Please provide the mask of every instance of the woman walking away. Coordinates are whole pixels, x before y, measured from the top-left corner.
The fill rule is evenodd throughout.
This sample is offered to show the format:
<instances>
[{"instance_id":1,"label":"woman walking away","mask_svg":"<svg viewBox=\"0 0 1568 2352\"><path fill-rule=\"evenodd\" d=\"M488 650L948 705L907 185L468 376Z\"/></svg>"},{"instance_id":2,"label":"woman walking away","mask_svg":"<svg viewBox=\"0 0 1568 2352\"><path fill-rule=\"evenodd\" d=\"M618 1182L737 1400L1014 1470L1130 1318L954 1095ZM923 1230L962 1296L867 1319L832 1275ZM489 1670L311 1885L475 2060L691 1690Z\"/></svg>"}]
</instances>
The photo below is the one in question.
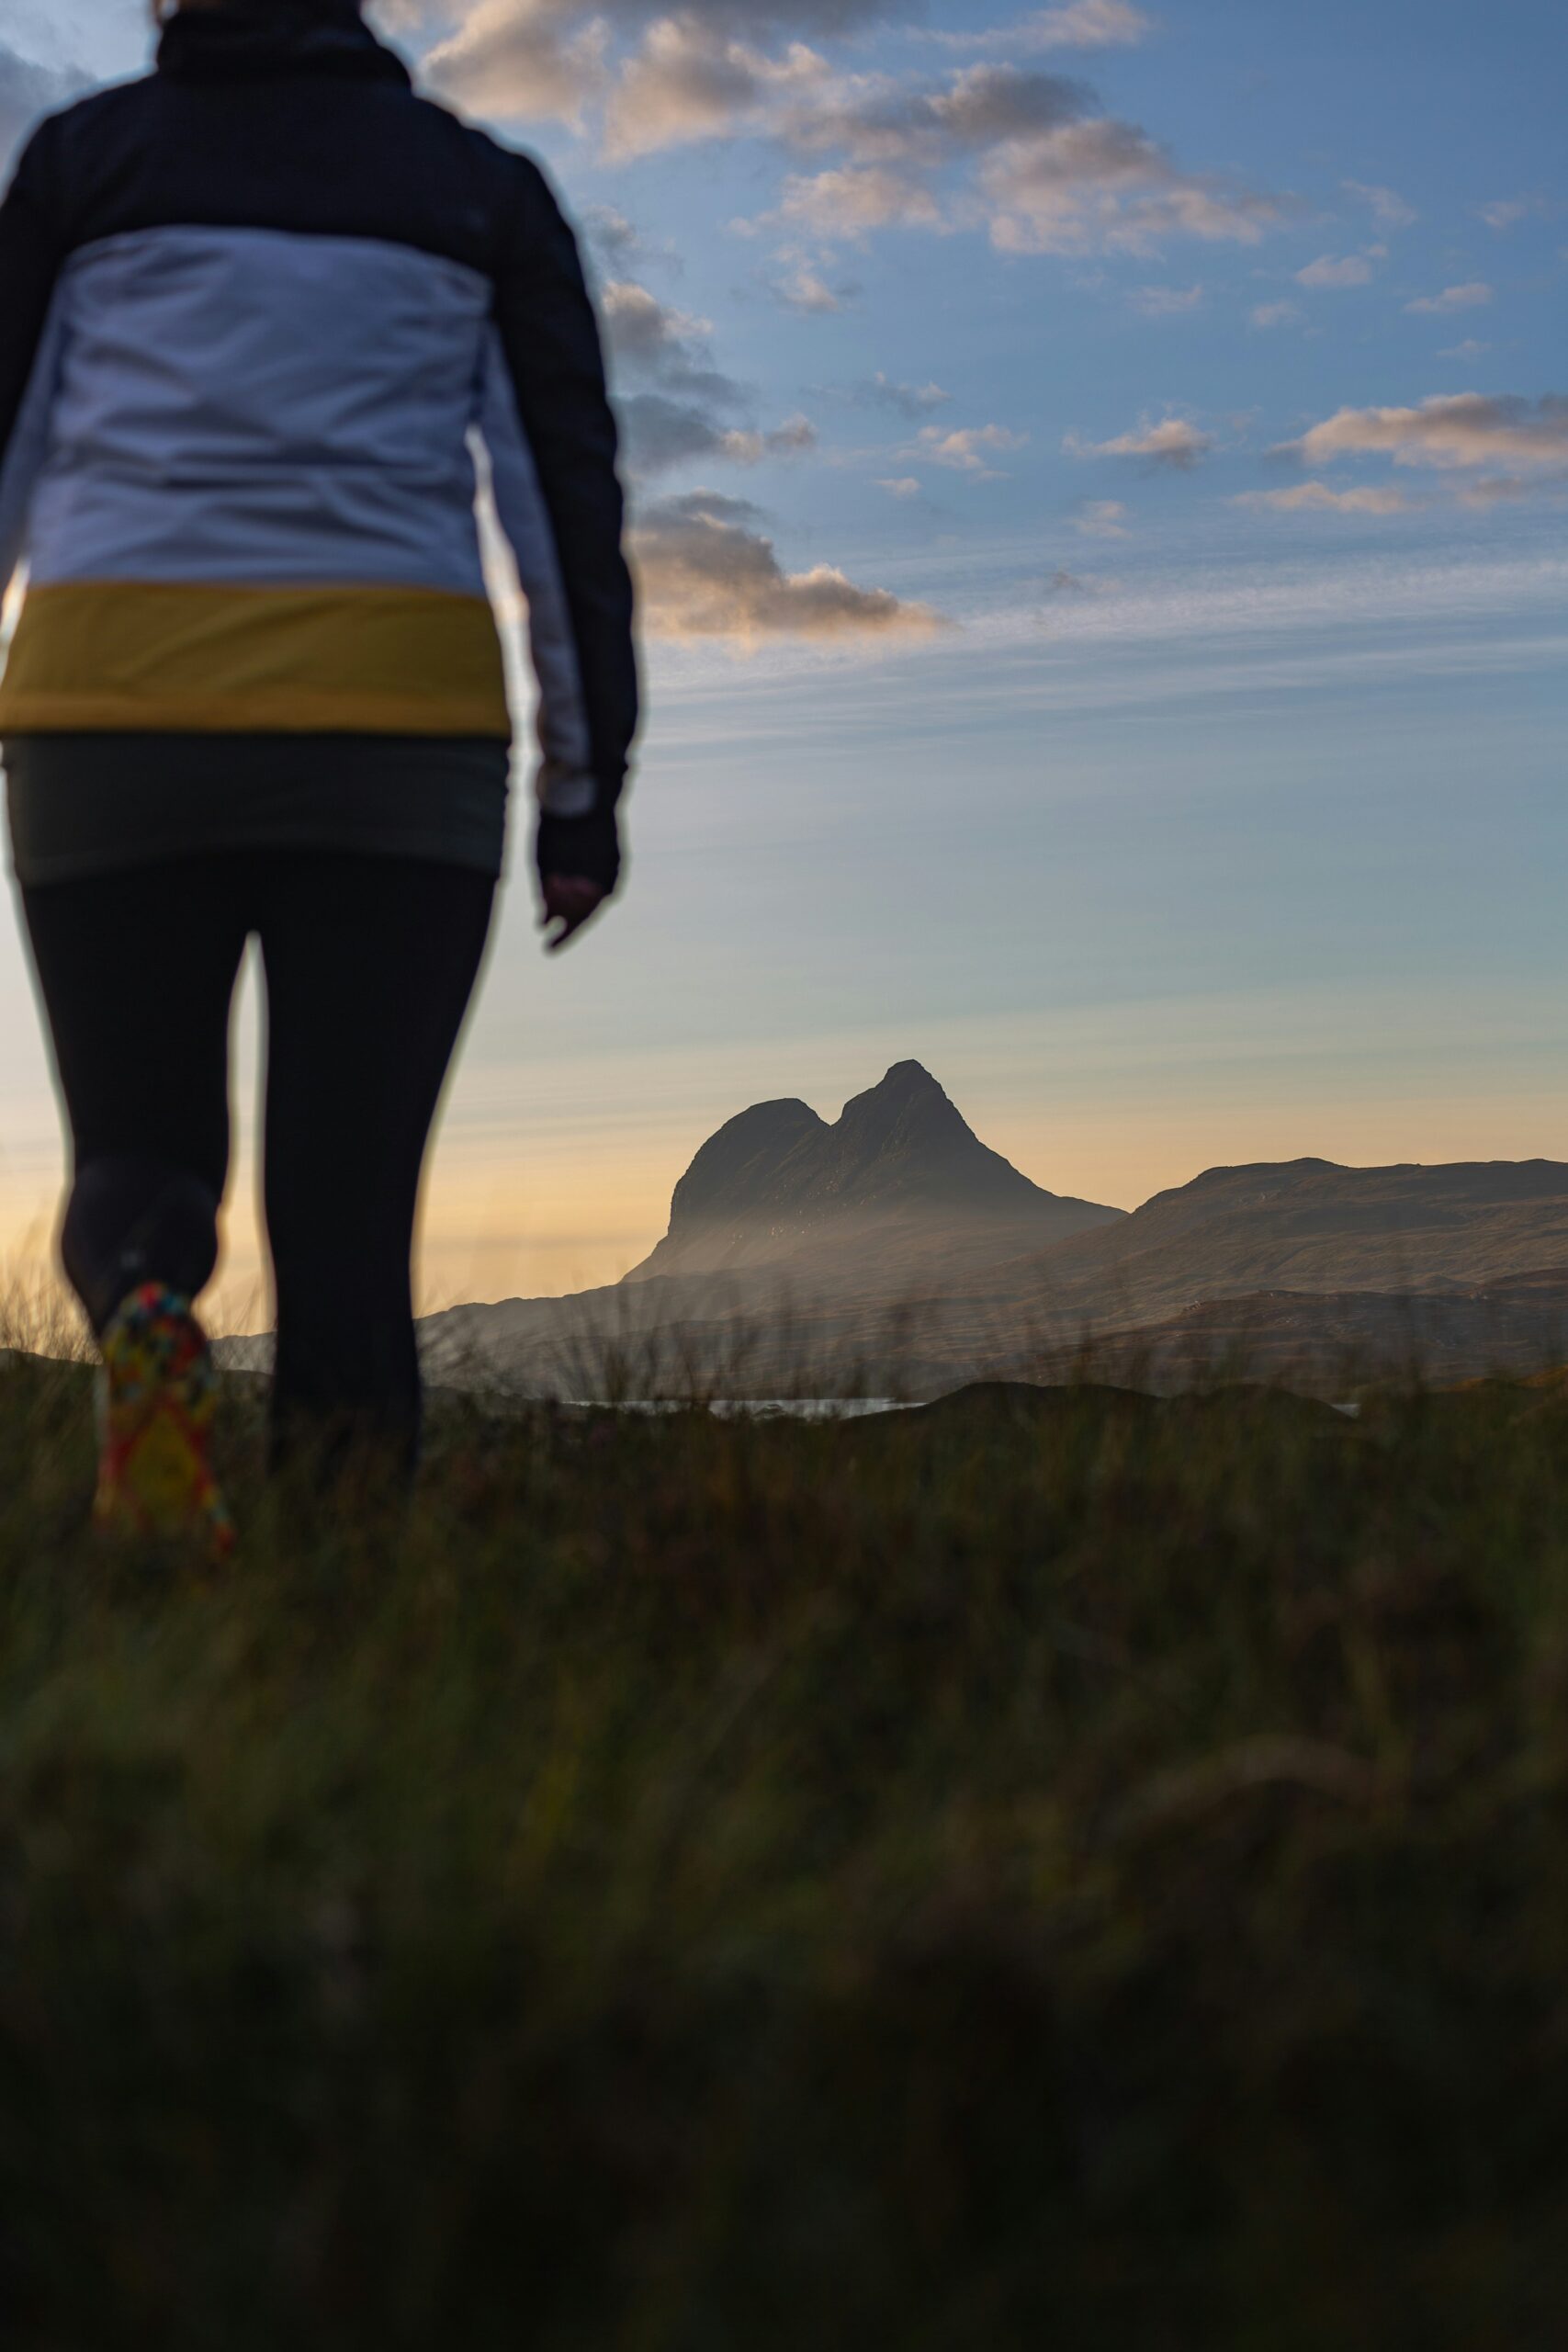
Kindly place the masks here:
<instances>
[{"instance_id":1,"label":"woman walking away","mask_svg":"<svg viewBox=\"0 0 1568 2352\"><path fill-rule=\"evenodd\" d=\"M47 119L26 148L0 218L0 583L25 560L29 583L0 695L14 865L74 1154L62 1256L102 1345L103 1443L96 1515L109 1527L232 1542L208 1457L213 1372L193 1304L213 1273L229 1154L227 1046L231 992L247 937L259 937L269 1012L265 1201L277 1312L273 1449L366 1439L412 1464L421 1410L409 1260L428 1134L482 959L502 861L511 724L473 511L479 439L526 595L541 697L538 871L551 946L561 946L615 890L619 865L616 809L637 716L631 592L599 336L572 236L538 167L421 98L350 0L191 0L164 7L156 71Z\"/></svg>"}]
</instances>

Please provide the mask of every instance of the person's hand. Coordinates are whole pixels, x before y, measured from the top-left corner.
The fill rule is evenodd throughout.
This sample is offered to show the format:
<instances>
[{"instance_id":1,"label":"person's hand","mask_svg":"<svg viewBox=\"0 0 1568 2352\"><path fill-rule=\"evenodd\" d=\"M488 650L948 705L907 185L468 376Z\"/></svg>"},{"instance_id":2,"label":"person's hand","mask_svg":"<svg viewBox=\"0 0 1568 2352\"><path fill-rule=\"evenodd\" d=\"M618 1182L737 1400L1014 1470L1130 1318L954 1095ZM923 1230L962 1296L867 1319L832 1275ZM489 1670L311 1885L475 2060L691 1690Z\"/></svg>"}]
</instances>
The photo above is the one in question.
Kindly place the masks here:
<instances>
[{"instance_id":1,"label":"person's hand","mask_svg":"<svg viewBox=\"0 0 1568 2352\"><path fill-rule=\"evenodd\" d=\"M613 807L572 817L562 817L547 810L541 813L536 833L535 852L541 912L540 922L548 953L558 954L598 912L614 893L620 878L622 862L616 812Z\"/></svg>"},{"instance_id":2,"label":"person's hand","mask_svg":"<svg viewBox=\"0 0 1568 2352\"><path fill-rule=\"evenodd\" d=\"M611 893L606 888L587 877L546 874L541 880L542 912L541 928L546 933L546 948L551 955L560 952L603 907Z\"/></svg>"}]
</instances>

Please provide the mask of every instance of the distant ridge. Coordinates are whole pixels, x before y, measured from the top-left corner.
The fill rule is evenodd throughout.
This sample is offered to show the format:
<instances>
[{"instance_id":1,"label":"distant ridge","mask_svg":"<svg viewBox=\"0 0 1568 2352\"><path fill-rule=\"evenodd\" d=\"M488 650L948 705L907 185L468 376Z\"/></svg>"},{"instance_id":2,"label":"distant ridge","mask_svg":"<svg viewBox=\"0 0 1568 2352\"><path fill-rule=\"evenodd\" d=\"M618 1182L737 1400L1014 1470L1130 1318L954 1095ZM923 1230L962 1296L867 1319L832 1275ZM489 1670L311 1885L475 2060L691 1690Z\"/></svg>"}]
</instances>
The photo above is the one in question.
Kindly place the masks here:
<instances>
[{"instance_id":1,"label":"distant ridge","mask_svg":"<svg viewBox=\"0 0 1568 2352\"><path fill-rule=\"evenodd\" d=\"M468 1306L428 1319L422 1331L427 1362L439 1378L479 1385L497 1376L536 1395L685 1394L694 1379L728 1396L837 1393L936 1395L969 1380L1065 1377L1086 1358L1134 1385L1179 1387L1233 1360L1338 1398L1376 1368L1444 1382L1568 1362L1568 1165L1540 1159L1351 1169L1319 1157L1210 1169L1127 1215L1047 1193L980 1141L923 1066L903 1061L830 1125L802 1101L760 1103L728 1123L700 1149L677 1190L666 1240L621 1283L569 1297ZM262 1360L257 1342L232 1342L224 1354L234 1364Z\"/></svg>"},{"instance_id":2,"label":"distant ridge","mask_svg":"<svg viewBox=\"0 0 1568 2352\"><path fill-rule=\"evenodd\" d=\"M669 1232L648 1259L625 1278L633 1283L661 1276L750 1271L771 1266L820 1272L852 1256L863 1275L868 1257L895 1274L921 1249L942 1252L932 1272L1038 1250L1123 1220L1122 1211L1047 1193L979 1140L939 1083L917 1060L896 1063L877 1085L852 1100L833 1125L797 1099L759 1103L729 1121L702 1147L674 1193Z\"/></svg>"}]
</instances>

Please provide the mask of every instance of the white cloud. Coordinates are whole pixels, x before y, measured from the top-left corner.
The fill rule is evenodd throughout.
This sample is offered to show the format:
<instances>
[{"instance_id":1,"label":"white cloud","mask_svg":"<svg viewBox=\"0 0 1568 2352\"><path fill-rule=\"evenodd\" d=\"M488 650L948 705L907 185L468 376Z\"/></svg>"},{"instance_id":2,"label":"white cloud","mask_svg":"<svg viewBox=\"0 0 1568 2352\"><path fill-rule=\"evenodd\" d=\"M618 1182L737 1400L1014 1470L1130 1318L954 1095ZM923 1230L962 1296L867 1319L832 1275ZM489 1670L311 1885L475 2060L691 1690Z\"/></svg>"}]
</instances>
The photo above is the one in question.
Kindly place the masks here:
<instances>
[{"instance_id":1,"label":"white cloud","mask_svg":"<svg viewBox=\"0 0 1568 2352\"><path fill-rule=\"evenodd\" d=\"M807 454L818 447L818 436L816 427L809 418L802 414L797 414L762 436L762 454L775 457Z\"/></svg>"},{"instance_id":2,"label":"white cloud","mask_svg":"<svg viewBox=\"0 0 1568 2352\"><path fill-rule=\"evenodd\" d=\"M931 172L957 158L1060 125L1083 114L1092 100L1083 85L1056 75L1021 70L1014 65L985 63L955 71L941 87L920 86L885 74L857 74L808 95L806 103L783 109L776 127L789 144L807 152L840 151L853 164L895 164Z\"/></svg>"},{"instance_id":3,"label":"white cloud","mask_svg":"<svg viewBox=\"0 0 1568 2352\"><path fill-rule=\"evenodd\" d=\"M826 240L861 237L873 230L908 226L939 232L948 225L941 205L921 180L898 170L881 166L850 167L829 170L811 177L795 176L786 181L780 216Z\"/></svg>"},{"instance_id":4,"label":"white cloud","mask_svg":"<svg viewBox=\"0 0 1568 2352\"><path fill-rule=\"evenodd\" d=\"M1153 28L1153 19L1125 0L1071 0L1071 4L1040 12L1018 28L1015 36L1021 46L1039 50L1057 48L1086 48L1137 45Z\"/></svg>"},{"instance_id":5,"label":"white cloud","mask_svg":"<svg viewBox=\"0 0 1568 2352\"><path fill-rule=\"evenodd\" d=\"M1014 25L968 34L955 31L935 32L926 37L949 48L1006 50L1015 52L1136 46L1153 30L1153 19L1125 0L1068 0L1068 5L1047 8Z\"/></svg>"},{"instance_id":6,"label":"white cloud","mask_svg":"<svg viewBox=\"0 0 1568 2352\"><path fill-rule=\"evenodd\" d=\"M1488 304L1492 301L1494 290L1488 282L1471 281L1448 287L1437 295L1415 299L1405 304L1406 311L1413 314L1444 315Z\"/></svg>"},{"instance_id":7,"label":"white cloud","mask_svg":"<svg viewBox=\"0 0 1568 2352\"><path fill-rule=\"evenodd\" d=\"M1541 207L1539 198L1528 197L1519 198L1493 200L1478 208L1479 216L1487 226L1499 232L1505 231Z\"/></svg>"},{"instance_id":8,"label":"white cloud","mask_svg":"<svg viewBox=\"0 0 1568 2352\"><path fill-rule=\"evenodd\" d=\"M1520 397L1464 393L1431 396L1417 404L1401 407L1344 408L1311 429L1291 448L1310 465L1352 455L1384 454L1398 465L1455 470L1501 465L1526 472L1557 473L1568 468L1568 397L1548 395L1534 403Z\"/></svg>"},{"instance_id":9,"label":"white cloud","mask_svg":"<svg viewBox=\"0 0 1568 2352\"><path fill-rule=\"evenodd\" d=\"M1015 452L1024 447L1029 436L994 424L981 427L945 431L940 426L926 426L919 431L913 453L925 461L988 480L1000 478L986 463L989 456Z\"/></svg>"},{"instance_id":10,"label":"white cloud","mask_svg":"<svg viewBox=\"0 0 1568 2352\"><path fill-rule=\"evenodd\" d=\"M833 287L817 271L804 262L791 264L782 276L772 281L772 290L783 306L804 315L826 315L839 312L844 309L849 295L845 289Z\"/></svg>"},{"instance_id":11,"label":"white cloud","mask_svg":"<svg viewBox=\"0 0 1568 2352\"><path fill-rule=\"evenodd\" d=\"M1467 363L1482 356L1492 347L1490 344L1469 336L1457 345L1440 349L1437 356Z\"/></svg>"},{"instance_id":12,"label":"white cloud","mask_svg":"<svg viewBox=\"0 0 1568 2352\"><path fill-rule=\"evenodd\" d=\"M916 385L895 381L883 371L878 371L872 379L856 388L854 397L864 404L890 408L908 418L914 419L951 403L953 396L935 381Z\"/></svg>"},{"instance_id":13,"label":"white cloud","mask_svg":"<svg viewBox=\"0 0 1568 2352\"><path fill-rule=\"evenodd\" d=\"M1395 229L1413 225L1419 217L1416 209L1394 191L1385 187L1360 183L1348 178L1342 184L1346 192L1369 206L1379 221L1385 227Z\"/></svg>"},{"instance_id":14,"label":"white cloud","mask_svg":"<svg viewBox=\"0 0 1568 2352\"><path fill-rule=\"evenodd\" d=\"M1079 457L1113 457L1145 460L1149 465L1178 470L1191 470L1213 447L1213 438L1190 420L1171 415L1156 424L1145 423L1135 429L1102 442L1084 442L1079 435L1068 435L1063 444L1069 454Z\"/></svg>"},{"instance_id":15,"label":"white cloud","mask_svg":"<svg viewBox=\"0 0 1568 2352\"><path fill-rule=\"evenodd\" d=\"M1007 141L987 157L982 174L982 187L993 209L991 238L1001 250L1017 253L1077 253L1098 248L1147 254L1168 235L1256 244L1280 214L1275 199L1211 175L1184 173L1140 128L1110 119L1094 118L1069 122L1029 139Z\"/></svg>"},{"instance_id":16,"label":"white cloud","mask_svg":"<svg viewBox=\"0 0 1568 2352\"><path fill-rule=\"evenodd\" d=\"M1128 298L1134 307L1148 317L1166 317L1192 312L1201 306L1204 290L1201 283L1188 288L1154 285L1135 288Z\"/></svg>"},{"instance_id":17,"label":"white cloud","mask_svg":"<svg viewBox=\"0 0 1568 2352\"><path fill-rule=\"evenodd\" d=\"M788 180L776 215L828 243L897 226L931 231L984 224L999 250L1020 254L1120 250L1148 254L1168 236L1255 243L1280 217L1278 200L1216 174L1184 170L1139 127L1099 115L1093 92L1080 83L1016 62L1025 53L1132 45L1150 29L1150 18L1126 0L1066 0L999 34L935 36L959 47L1010 50L931 80L878 72L839 73L802 35L842 33L884 13L877 0L475 0L470 13L425 60L434 85L477 111L520 119L560 119L581 130L598 113L607 154L622 160L682 144L752 132L825 161L824 170Z\"/></svg>"},{"instance_id":18,"label":"white cloud","mask_svg":"<svg viewBox=\"0 0 1568 2352\"><path fill-rule=\"evenodd\" d=\"M1297 282L1305 287L1315 288L1336 288L1364 285L1370 281L1373 274L1371 261L1366 255L1358 254L1345 256L1322 255L1295 273Z\"/></svg>"},{"instance_id":19,"label":"white cloud","mask_svg":"<svg viewBox=\"0 0 1568 2352\"><path fill-rule=\"evenodd\" d=\"M700 492L657 504L643 515L631 538L646 624L655 636L675 639L718 639L744 650L780 635L822 639L893 639L928 635L945 625L931 607L908 602L885 590L862 588L829 564L794 573L785 572L772 541L755 527L761 517L747 503Z\"/></svg>"},{"instance_id":20,"label":"white cloud","mask_svg":"<svg viewBox=\"0 0 1568 2352\"><path fill-rule=\"evenodd\" d=\"M1337 492L1319 481L1308 481L1292 487L1269 491L1255 491L1236 494L1230 503L1247 508L1287 513L1311 511L1382 515L1408 510L1414 503L1397 489L1364 487Z\"/></svg>"},{"instance_id":21,"label":"white cloud","mask_svg":"<svg viewBox=\"0 0 1568 2352\"><path fill-rule=\"evenodd\" d=\"M1300 305L1287 298L1255 305L1249 313L1250 322L1255 328L1267 330L1294 322L1302 316Z\"/></svg>"},{"instance_id":22,"label":"white cloud","mask_svg":"<svg viewBox=\"0 0 1568 2352\"><path fill-rule=\"evenodd\" d=\"M1128 0L1068 0L996 33L931 35L953 46L1010 52L959 68L934 85L881 72L840 74L798 34L843 32L883 13L877 0L475 0L470 13L425 59L434 85L478 111L521 119L560 119L582 131L591 109L601 113L605 153L622 160L694 141L757 132L796 151L833 158L826 171L789 180L777 216L829 242L898 226L934 230L984 222L999 250L1021 254L1111 249L1149 254L1169 235L1255 243L1279 216L1277 201L1213 174L1184 171L1138 127L1100 117L1088 87L1015 62L1028 52L1130 46L1151 30L1151 20ZM970 175L961 190L931 184L955 168ZM402 13L417 23L427 11L422 0L407 0ZM826 308L821 276L806 307Z\"/></svg>"},{"instance_id":23,"label":"white cloud","mask_svg":"<svg viewBox=\"0 0 1568 2352\"><path fill-rule=\"evenodd\" d=\"M1118 538L1129 536L1126 521L1128 510L1122 502L1110 500L1087 502L1074 520L1074 527L1081 536L1101 538Z\"/></svg>"},{"instance_id":24,"label":"white cloud","mask_svg":"<svg viewBox=\"0 0 1568 2352\"><path fill-rule=\"evenodd\" d=\"M879 479L875 485L895 498L904 502L920 496L922 486L917 479L912 477L903 477L893 479Z\"/></svg>"},{"instance_id":25,"label":"white cloud","mask_svg":"<svg viewBox=\"0 0 1568 2352\"><path fill-rule=\"evenodd\" d=\"M623 160L706 139L729 136L766 107L786 98L804 98L829 77L826 62L804 43L793 43L781 58L773 58L687 14L657 19L647 30L642 45L624 65L605 110L605 144L610 157Z\"/></svg>"},{"instance_id":26,"label":"white cloud","mask_svg":"<svg viewBox=\"0 0 1568 2352\"><path fill-rule=\"evenodd\" d=\"M587 105L604 95L608 85L608 28L596 18L573 33L555 9L526 4L520 8L511 0L481 0L453 36L440 42L424 61L424 74L434 89L479 113L521 119L559 119L581 130Z\"/></svg>"}]
</instances>

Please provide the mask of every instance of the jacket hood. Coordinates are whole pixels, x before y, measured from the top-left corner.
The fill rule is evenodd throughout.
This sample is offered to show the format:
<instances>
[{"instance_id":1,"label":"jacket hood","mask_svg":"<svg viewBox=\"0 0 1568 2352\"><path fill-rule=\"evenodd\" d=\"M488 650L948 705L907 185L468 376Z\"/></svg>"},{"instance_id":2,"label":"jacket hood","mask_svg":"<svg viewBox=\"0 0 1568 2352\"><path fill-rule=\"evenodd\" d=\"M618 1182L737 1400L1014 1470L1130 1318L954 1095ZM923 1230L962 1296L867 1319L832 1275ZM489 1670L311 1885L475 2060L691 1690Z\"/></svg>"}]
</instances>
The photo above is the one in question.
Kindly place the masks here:
<instances>
[{"instance_id":1,"label":"jacket hood","mask_svg":"<svg viewBox=\"0 0 1568 2352\"><path fill-rule=\"evenodd\" d=\"M379 41L361 16L355 0L227 0L221 8L178 12L164 28L158 51L159 72L186 80L231 81L249 77L302 74L410 81L403 62Z\"/></svg>"}]
</instances>

